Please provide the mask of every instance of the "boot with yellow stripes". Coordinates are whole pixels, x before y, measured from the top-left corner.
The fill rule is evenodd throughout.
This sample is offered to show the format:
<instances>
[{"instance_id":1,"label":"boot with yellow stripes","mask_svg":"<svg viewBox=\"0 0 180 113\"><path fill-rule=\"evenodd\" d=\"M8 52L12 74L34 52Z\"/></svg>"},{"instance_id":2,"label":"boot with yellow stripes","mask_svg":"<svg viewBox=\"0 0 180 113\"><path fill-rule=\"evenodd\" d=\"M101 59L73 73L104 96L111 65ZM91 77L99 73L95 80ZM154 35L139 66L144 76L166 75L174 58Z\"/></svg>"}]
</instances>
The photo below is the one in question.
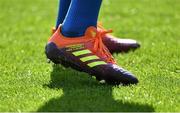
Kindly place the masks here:
<instances>
[{"instance_id":1,"label":"boot with yellow stripes","mask_svg":"<svg viewBox=\"0 0 180 113\"><path fill-rule=\"evenodd\" d=\"M82 71L88 73L89 75L96 76L97 80L101 81L102 80L106 81L106 83L111 84L117 85L120 84L127 85L132 84L136 84L138 83L138 79L131 73L125 70L117 65L116 62L111 54L107 48L104 44L102 39L106 34L111 32L112 31L104 30L98 30L94 27L88 27L86 31L84 36L80 37L73 38L69 37L66 37L61 34L61 26L60 26L49 40L47 46L46 44L45 52L48 59L49 59L56 64L60 64L66 67L70 67L79 71Z\"/></svg>"}]
</instances>

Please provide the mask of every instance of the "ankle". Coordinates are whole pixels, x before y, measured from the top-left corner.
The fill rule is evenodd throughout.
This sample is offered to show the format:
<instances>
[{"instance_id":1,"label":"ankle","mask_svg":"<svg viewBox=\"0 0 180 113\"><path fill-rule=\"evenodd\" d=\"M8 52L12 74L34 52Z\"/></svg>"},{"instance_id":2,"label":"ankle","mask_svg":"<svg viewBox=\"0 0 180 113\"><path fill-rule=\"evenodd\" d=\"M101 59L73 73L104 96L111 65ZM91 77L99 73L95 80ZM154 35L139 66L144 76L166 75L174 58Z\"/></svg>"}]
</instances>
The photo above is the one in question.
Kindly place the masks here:
<instances>
[{"instance_id":1,"label":"ankle","mask_svg":"<svg viewBox=\"0 0 180 113\"><path fill-rule=\"evenodd\" d=\"M69 29L65 29L62 25L61 30L61 32L63 36L72 38L84 36L84 32L79 32L73 31Z\"/></svg>"}]
</instances>

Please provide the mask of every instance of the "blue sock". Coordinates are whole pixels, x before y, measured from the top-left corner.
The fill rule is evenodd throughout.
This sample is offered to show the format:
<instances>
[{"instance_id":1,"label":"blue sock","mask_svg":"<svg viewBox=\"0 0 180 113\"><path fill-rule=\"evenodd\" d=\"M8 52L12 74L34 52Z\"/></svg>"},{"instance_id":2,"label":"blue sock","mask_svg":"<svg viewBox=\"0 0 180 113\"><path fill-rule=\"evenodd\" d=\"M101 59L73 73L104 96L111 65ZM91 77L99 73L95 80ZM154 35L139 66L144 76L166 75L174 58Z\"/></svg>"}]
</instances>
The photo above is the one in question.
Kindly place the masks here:
<instances>
[{"instance_id":1,"label":"blue sock","mask_svg":"<svg viewBox=\"0 0 180 113\"><path fill-rule=\"evenodd\" d=\"M96 27L97 25L97 21L102 0L72 0L70 7L64 21L62 25L62 34L67 37L74 37L83 36L86 30L89 26L93 26Z\"/></svg>"},{"instance_id":2,"label":"blue sock","mask_svg":"<svg viewBox=\"0 0 180 113\"><path fill-rule=\"evenodd\" d=\"M72 0L60 0L59 3L58 16L57 18L56 29L58 28L60 24L62 24L68 11L71 1Z\"/></svg>"}]
</instances>

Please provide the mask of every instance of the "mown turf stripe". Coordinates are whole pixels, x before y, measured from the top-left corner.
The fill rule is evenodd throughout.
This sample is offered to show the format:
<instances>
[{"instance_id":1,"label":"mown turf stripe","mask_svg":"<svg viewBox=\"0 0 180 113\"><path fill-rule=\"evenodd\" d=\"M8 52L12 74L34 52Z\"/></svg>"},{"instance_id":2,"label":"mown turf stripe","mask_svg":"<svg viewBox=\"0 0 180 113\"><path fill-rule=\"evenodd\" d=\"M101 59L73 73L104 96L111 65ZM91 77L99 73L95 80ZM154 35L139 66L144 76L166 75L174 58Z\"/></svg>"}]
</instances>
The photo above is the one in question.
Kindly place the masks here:
<instances>
[{"instance_id":1,"label":"mown turf stripe","mask_svg":"<svg viewBox=\"0 0 180 113\"><path fill-rule=\"evenodd\" d=\"M97 56L93 55L94 56L87 56L80 59L82 62L86 62L87 61L99 59Z\"/></svg>"},{"instance_id":2,"label":"mown turf stripe","mask_svg":"<svg viewBox=\"0 0 180 113\"><path fill-rule=\"evenodd\" d=\"M92 68L93 67L100 65L108 64L103 61L95 61L97 62L93 62L88 64L87 65Z\"/></svg>"},{"instance_id":3,"label":"mown turf stripe","mask_svg":"<svg viewBox=\"0 0 180 113\"><path fill-rule=\"evenodd\" d=\"M91 51L89 50L82 50L78 51L71 53L76 56L79 56L91 53Z\"/></svg>"}]
</instances>

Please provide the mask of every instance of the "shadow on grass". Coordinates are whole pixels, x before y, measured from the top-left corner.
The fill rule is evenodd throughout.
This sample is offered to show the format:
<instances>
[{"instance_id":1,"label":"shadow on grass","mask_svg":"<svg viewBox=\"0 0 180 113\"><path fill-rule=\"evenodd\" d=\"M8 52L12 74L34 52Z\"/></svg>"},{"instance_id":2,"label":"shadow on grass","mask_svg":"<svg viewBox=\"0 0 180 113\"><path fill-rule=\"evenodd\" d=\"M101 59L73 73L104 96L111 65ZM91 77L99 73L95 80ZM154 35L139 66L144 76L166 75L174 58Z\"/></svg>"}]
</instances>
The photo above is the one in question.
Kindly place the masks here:
<instances>
[{"instance_id":1,"label":"shadow on grass","mask_svg":"<svg viewBox=\"0 0 180 113\"><path fill-rule=\"evenodd\" d=\"M107 111L105 112L112 111L122 111L120 112L127 111L150 111L148 112L154 111L154 108L148 105L144 105L136 103L132 103L119 101L114 100L112 94L112 86L99 84L97 81L87 76L86 74L77 72L69 69L64 70L58 66L53 66L53 70L51 74L51 79L50 83L45 85L46 88L61 89L63 90L63 94L61 97L52 99L44 105L37 110L42 112L44 111L48 112L55 111L80 111L89 111L87 112L94 111ZM66 71L69 70L71 71Z\"/></svg>"}]
</instances>

